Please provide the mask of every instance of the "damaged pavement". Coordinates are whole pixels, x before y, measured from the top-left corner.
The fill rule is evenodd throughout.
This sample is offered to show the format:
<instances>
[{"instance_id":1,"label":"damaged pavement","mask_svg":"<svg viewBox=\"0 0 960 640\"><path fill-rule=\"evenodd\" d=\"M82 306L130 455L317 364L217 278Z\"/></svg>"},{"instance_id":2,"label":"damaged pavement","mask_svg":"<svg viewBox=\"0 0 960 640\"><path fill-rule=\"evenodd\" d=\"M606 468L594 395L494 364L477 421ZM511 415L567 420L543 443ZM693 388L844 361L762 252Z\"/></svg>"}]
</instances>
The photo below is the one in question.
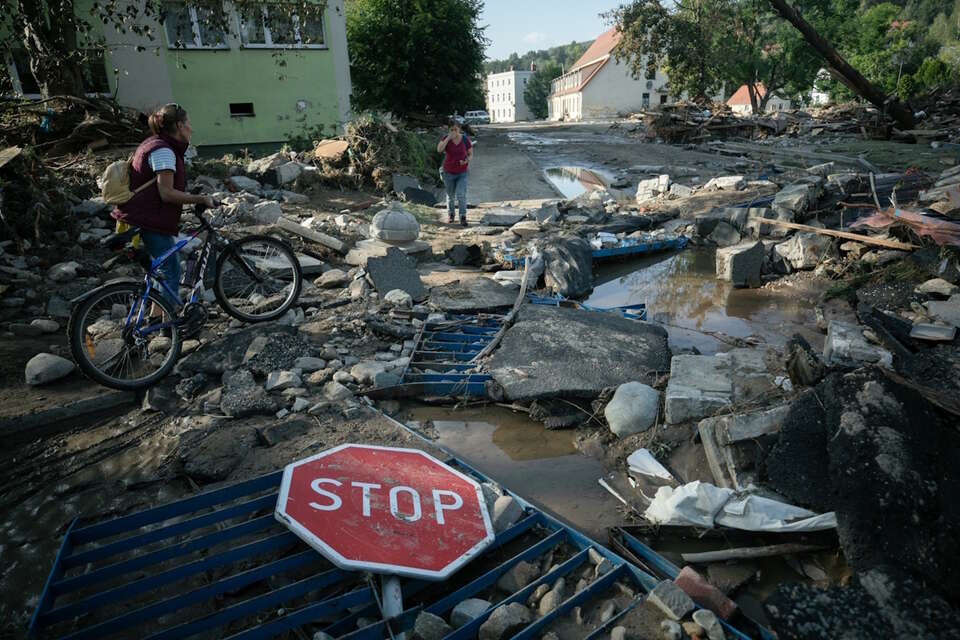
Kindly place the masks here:
<instances>
[{"instance_id":1,"label":"damaged pavement","mask_svg":"<svg viewBox=\"0 0 960 640\"><path fill-rule=\"evenodd\" d=\"M492 416L516 414L537 437L563 439L604 469L597 479L619 507L614 516L628 531L682 570L678 576L644 565L660 582L649 598L618 620L609 637L726 637L717 619L761 625L783 638L866 637L958 638L958 586L951 557L960 513L951 501L957 484L960 294L958 179L955 164L916 172L892 163L871 174L859 163L805 166L740 147L733 141L680 147L638 141L631 124L603 131L596 149L562 148L565 157L617 152L616 180L569 198L517 202L509 192L471 208L467 229L441 224L444 208L427 204L440 190L403 179L343 208L331 208L324 180L345 180L347 160L284 152L192 177L191 186L224 202L215 219L225 233L272 233L294 244L306 278L298 304L277 322L247 327L212 308L204 331L188 342L173 374L138 397L89 405L96 394L70 363L62 332L72 297L114 276L137 276L139 266L109 261L96 240L110 232L108 212L89 192L72 206L79 234L22 253L11 239L0 243L0 287L10 403L0 422L15 445L6 454L2 529L13 547L4 578L2 617L24 625L43 573L70 518L120 515L281 468L288 462L345 442L425 447L381 413L413 425L413 410L425 402L454 420L459 409L484 405ZM505 638L511 629L557 605L566 587L553 583L528 602L497 609L478 637ZM425 372L415 364L442 351L424 336L493 326L468 354L456 352ZM412 375L484 375L481 393L460 393L438 382L411 388ZM583 636L583 620L574 615L550 632L565 640ZM550 163L548 145L530 145L532 175ZM430 623L455 625L467 601L446 620L417 620L424 639ZM480 133L479 161L484 143L514 145L500 132ZM713 533L688 549L676 542L704 530ZM23 428L30 414L34 425L49 415L47 432ZM534 133L574 138L587 128ZM413 426L435 436L438 419Z\"/></svg>"}]
</instances>

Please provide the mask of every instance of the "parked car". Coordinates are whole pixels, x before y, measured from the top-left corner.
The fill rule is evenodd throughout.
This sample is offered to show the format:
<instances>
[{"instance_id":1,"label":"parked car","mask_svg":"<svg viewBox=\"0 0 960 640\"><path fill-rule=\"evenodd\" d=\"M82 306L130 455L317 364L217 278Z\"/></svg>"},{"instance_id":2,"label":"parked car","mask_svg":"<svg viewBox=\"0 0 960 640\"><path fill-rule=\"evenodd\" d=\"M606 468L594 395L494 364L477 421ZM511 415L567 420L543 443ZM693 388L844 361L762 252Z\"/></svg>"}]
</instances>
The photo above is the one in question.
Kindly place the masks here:
<instances>
[{"instance_id":1,"label":"parked car","mask_svg":"<svg viewBox=\"0 0 960 640\"><path fill-rule=\"evenodd\" d=\"M490 116L485 110L476 110L474 111L467 111L464 116L465 122L469 124L490 124Z\"/></svg>"}]
</instances>

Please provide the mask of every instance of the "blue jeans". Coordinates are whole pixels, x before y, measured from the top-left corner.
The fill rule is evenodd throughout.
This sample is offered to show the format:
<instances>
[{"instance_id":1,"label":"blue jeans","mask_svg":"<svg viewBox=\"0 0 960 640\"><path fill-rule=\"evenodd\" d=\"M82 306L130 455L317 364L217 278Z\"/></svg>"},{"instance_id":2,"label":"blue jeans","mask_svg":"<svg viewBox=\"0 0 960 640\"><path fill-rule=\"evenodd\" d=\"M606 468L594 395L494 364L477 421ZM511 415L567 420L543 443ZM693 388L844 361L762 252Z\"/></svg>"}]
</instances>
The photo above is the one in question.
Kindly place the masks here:
<instances>
[{"instance_id":1,"label":"blue jeans","mask_svg":"<svg viewBox=\"0 0 960 640\"><path fill-rule=\"evenodd\" d=\"M155 259L162 255L176 244L176 237L172 235L160 234L141 230L140 235L145 247L151 256ZM167 259L160 267L167 285L174 291L178 291L181 273L179 254L175 254ZM166 291L161 288L160 292L168 298L170 302L176 304L176 300L170 298Z\"/></svg>"},{"instance_id":2,"label":"blue jeans","mask_svg":"<svg viewBox=\"0 0 960 640\"><path fill-rule=\"evenodd\" d=\"M462 222L466 222L466 194L468 178L468 171L457 174L452 174L442 170L442 177L446 192L448 216L452 221L454 214L454 198L459 202L459 217Z\"/></svg>"}]
</instances>

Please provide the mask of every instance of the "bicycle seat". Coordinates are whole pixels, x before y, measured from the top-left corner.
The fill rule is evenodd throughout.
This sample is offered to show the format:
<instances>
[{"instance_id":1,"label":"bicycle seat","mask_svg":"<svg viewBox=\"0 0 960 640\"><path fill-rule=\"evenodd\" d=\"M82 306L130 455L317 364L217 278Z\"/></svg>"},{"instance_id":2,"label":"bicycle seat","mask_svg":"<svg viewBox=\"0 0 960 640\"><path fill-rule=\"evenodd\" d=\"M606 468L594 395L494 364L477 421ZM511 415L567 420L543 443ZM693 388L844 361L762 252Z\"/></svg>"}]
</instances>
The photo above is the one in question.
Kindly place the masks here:
<instances>
[{"instance_id":1,"label":"bicycle seat","mask_svg":"<svg viewBox=\"0 0 960 640\"><path fill-rule=\"evenodd\" d=\"M100 245L113 251L118 251L124 248L140 231L138 228L131 228L126 231L119 233L114 232L101 239Z\"/></svg>"}]
</instances>

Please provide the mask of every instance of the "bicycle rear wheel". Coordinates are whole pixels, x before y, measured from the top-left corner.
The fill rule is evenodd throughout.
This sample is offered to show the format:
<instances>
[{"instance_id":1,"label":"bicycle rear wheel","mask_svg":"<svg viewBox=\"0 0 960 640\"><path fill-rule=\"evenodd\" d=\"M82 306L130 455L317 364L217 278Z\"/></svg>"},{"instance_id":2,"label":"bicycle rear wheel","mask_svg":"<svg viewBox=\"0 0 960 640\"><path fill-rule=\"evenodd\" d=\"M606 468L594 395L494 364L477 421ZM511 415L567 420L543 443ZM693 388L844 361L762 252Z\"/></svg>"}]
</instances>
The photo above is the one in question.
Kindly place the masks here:
<instances>
[{"instance_id":1,"label":"bicycle rear wheel","mask_svg":"<svg viewBox=\"0 0 960 640\"><path fill-rule=\"evenodd\" d=\"M269 236L248 236L234 243L218 257L214 292L220 305L230 315L244 322L261 322L280 318L298 299L302 285L302 272L294 251L286 242Z\"/></svg>"},{"instance_id":2,"label":"bicycle rear wheel","mask_svg":"<svg viewBox=\"0 0 960 640\"><path fill-rule=\"evenodd\" d=\"M68 336L73 357L84 374L102 385L121 390L136 390L148 387L165 377L173 369L180 354L181 338L179 329L173 322L175 315L172 305L154 291L142 300L143 285L132 283L118 283L98 290L80 303L73 311L68 323ZM160 319L150 319L151 311L161 310ZM144 306L141 322L137 324L140 306Z\"/></svg>"}]
</instances>

